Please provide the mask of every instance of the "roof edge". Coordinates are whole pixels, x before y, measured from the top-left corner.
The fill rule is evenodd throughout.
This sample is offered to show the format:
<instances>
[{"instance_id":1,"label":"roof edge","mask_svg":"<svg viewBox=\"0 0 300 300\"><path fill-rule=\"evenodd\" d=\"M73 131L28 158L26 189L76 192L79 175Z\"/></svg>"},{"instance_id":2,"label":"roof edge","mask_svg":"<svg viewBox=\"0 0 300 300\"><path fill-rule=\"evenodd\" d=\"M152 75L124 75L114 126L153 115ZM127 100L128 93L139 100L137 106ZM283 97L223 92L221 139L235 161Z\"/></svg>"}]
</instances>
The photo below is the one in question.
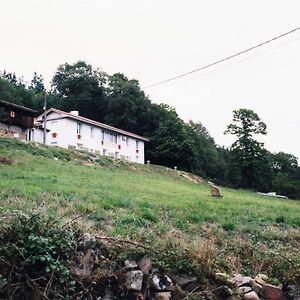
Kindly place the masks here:
<instances>
[{"instance_id":1,"label":"roof edge","mask_svg":"<svg viewBox=\"0 0 300 300\"><path fill-rule=\"evenodd\" d=\"M109 125L90 119L86 118L87 117L77 116L72 114L55 108L50 108L45 112L48 114L52 112L56 112L56 113L64 115L64 119L66 117L73 119L90 124L109 130L117 132L121 134L136 138L137 139L149 142L149 139L145 137L139 135L122 129ZM38 116L41 117L44 115L42 114Z\"/></svg>"}]
</instances>

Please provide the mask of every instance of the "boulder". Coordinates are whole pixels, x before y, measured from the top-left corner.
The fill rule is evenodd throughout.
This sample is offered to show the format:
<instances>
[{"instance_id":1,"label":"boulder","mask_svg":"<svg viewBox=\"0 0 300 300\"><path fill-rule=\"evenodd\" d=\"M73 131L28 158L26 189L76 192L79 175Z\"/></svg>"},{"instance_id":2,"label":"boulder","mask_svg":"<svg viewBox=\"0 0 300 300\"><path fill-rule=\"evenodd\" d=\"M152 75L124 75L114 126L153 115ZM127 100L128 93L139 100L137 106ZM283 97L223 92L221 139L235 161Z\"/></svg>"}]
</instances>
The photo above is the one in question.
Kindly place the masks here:
<instances>
[{"instance_id":1,"label":"boulder","mask_svg":"<svg viewBox=\"0 0 300 300\"><path fill-rule=\"evenodd\" d=\"M290 285L284 286L284 295L286 299L293 300L300 300L300 284L294 284Z\"/></svg>"},{"instance_id":2,"label":"boulder","mask_svg":"<svg viewBox=\"0 0 300 300\"><path fill-rule=\"evenodd\" d=\"M254 281L263 286L264 285L266 284L268 280L268 276L264 274L258 274L254 279Z\"/></svg>"},{"instance_id":3,"label":"boulder","mask_svg":"<svg viewBox=\"0 0 300 300\"><path fill-rule=\"evenodd\" d=\"M252 278L248 276L244 276L240 274L236 275L232 280L232 283L238 286L238 287L243 286L251 286L251 281L253 280Z\"/></svg>"},{"instance_id":4,"label":"boulder","mask_svg":"<svg viewBox=\"0 0 300 300\"><path fill-rule=\"evenodd\" d=\"M87 253L81 252L77 253L76 261L76 265L71 268L72 273L76 276L81 277L87 277L91 276L92 273L94 268L95 262L95 254L94 250L90 249L85 252Z\"/></svg>"},{"instance_id":5,"label":"boulder","mask_svg":"<svg viewBox=\"0 0 300 300\"><path fill-rule=\"evenodd\" d=\"M138 269L138 263L137 265L136 261L132 260L125 260L124 265L126 270L131 270Z\"/></svg>"},{"instance_id":6,"label":"boulder","mask_svg":"<svg viewBox=\"0 0 300 300\"><path fill-rule=\"evenodd\" d=\"M174 286L172 280L166 275L155 274L150 277L149 282L150 288L157 291L170 291L174 289Z\"/></svg>"},{"instance_id":7,"label":"boulder","mask_svg":"<svg viewBox=\"0 0 300 300\"><path fill-rule=\"evenodd\" d=\"M78 249L81 250L95 249L96 245L96 240L92 235L88 233L84 233L81 238L78 244Z\"/></svg>"},{"instance_id":8,"label":"boulder","mask_svg":"<svg viewBox=\"0 0 300 300\"><path fill-rule=\"evenodd\" d=\"M253 279L250 284L251 287L253 291L254 291L258 294L259 294L262 288L262 285L261 285L255 281Z\"/></svg>"},{"instance_id":9,"label":"boulder","mask_svg":"<svg viewBox=\"0 0 300 300\"><path fill-rule=\"evenodd\" d=\"M141 291L143 282L143 275L142 271L138 270L131 270L133 271L128 271L126 274L126 280L125 285L127 290L137 291Z\"/></svg>"},{"instance_id":10,"label":"boulder","mask_svg":"<svg viewBox=\"0 0 300 300\"><path fill-rule=\"evenodd\" d=\"M243 287L239 287L238 290L240 294L244 294L248 293L252 291L252 288L247 286L241 286Z\"/></svg>"},{"instance_id":11,"label":"boulder","mask_svg":"<svg viewBox=\"0 0 300 300\"><path fill-rule=\"evenodd\" d=\"M245 300L260 300L260 299L256 292L252 291L251 292L244 294L242 299Z\"/></svg>"},{"instance_id":12,"label":"boulder","mask_svg":"<svg viewBox=\"0 0 300 300\"><path fill-rule=\"evenodd\" d=\"M159 293L155 293L155 300L170 300L171 298L171 293L169 292L157 292Z\"/></svg>"},{"instance_id":13,"label":"boulder","mask_svg":"<svg viewBox=\"0 0 300 300\"><path fill-rule=\"evenodd\" d=\"M233 295L234 294L232 290L227 286L225 285L223 285L213 290L213 294L222 299L224 299L228 297Z\"/></svg>"},{"instance_id":14,"label":"boulder","mask_svg":"<svg viewBox=\"0 0 300 300\"><path fill-rule=\"evenodd\" d=\"M172 279L182 288L187 286L189 285L197 282L197 278L196 277L185 274L182 274L178 275L172 275Z\"/></svg>"},{"instance_id":15,"label":"boulder","mask_svg":"<svg viewBox=\"0 0 300 300\"><path fill-rule=\"evenodd\" d=\"M282 294L283 294L281 289L276 286L268 284L265 284L262 288L260 295L264 298L268 299L269 300L281 300L282 298Z\"/></svg>"},{"instance_id":16,"label":"boulder","mask_svg":"<svg viewBox=\"0 0 300 300\"><path fill-rule=\"evenodd\" d=\"M151 258L148 257L147 256L143 257L138 263L138 266L143 273L144 275L148 275L152 269L152 262Z\"/></svg>"}]
</instances>

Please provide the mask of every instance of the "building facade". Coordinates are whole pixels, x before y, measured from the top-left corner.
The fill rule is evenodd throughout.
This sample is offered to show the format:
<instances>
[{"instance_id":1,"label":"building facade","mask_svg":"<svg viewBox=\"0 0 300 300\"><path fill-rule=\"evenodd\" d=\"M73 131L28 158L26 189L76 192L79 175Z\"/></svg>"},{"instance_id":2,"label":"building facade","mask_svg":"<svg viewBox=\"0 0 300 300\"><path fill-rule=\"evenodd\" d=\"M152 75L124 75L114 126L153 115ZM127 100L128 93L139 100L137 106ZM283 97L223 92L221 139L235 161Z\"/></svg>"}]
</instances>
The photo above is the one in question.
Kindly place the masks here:
<instances>
[{"instance_id":1,"label":"building facade","mask_svg":"<svg viewBox=\"0 0 300 300\"><path fill-rule=\"evenodd\" d=\"M34 127L34 118L37 114L37 112L33 110L20 105L1 100L0 101L0 137L14 137L19 138L24 140L31 139L29 135L32 133L27 129Z\"/></svg>"},{"instance_id":2,"label":"building facade","mask_svg":"<svg viewBox=\"0 0 300 300\"><path fill-rule=\"evenodd\" d=\"M74 111L69 113L56 109L52 108L46 111L46 144L52 146L57 146L65 148L85 150L99 154L129 161L143 164L145 159L144 155L145 147L146 138L124 130L114 127L79 116L78 112ZM40 115L36 120L36 125L34 129L31 129L29 134L31 140L42 143L44 135L44 115Z\"/></svg>"}]
</instances>

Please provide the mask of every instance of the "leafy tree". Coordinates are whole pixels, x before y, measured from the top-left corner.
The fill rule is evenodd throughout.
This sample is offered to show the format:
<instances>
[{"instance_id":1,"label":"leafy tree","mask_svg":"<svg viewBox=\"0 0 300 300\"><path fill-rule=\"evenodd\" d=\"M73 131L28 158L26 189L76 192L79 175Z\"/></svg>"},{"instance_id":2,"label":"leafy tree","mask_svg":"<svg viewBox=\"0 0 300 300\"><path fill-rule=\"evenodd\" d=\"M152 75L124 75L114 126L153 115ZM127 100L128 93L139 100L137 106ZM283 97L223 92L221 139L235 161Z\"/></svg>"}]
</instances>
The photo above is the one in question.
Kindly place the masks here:
<instances>
[{"instance_id":1,"label":"leafy tree","mask_svg":"<svg viewBox=\"0 0 300 300\"><path fill-rule=\"evenodd\" d=\"M191 171L191 170L195 169L196 157L196 150L191 128L184 123L178 116L175 110L167 105L162 104L155 107L158 124L157 128L152 133L150 136L150 140L148 152L148 157L153 163L167 166L172 168L176 165L179 169Z\"/></svg>"},{"instance_id":2,"label":"leafy tree","mask_svg":"<svg viewBox=\"0 0 300 300\"><path fill-rule=\"evenodd\" d=\"M35 94L28 90L23 82L23 80L19 78L18 80L15 74L7 73L3 72L0 76L0 99L18 104L23 105L30 108L37 109Z\"/></svg>"},{"instance_id":3,"label":"leafy tree","mask_svg":"<svg viewBox=\"0 0 300 300\"><path fill-rule=\"evenodd\" d=\"M237 139L231 147L232 152L231 167L232 170L228 177L235 185L250 188L259 188L264 189L268 187L266 175L270 169L269 162L267 158L267 151L264 149L263 144L254 139L253 135L258 134L266 135L266 124L262 122L256 113L249 109L233 110L233 123L227 126L225 134L232 134L237 136Z\"/></svg>"},{"instance_id":4,"label":"leafy tree","mask_svg":"<svg viewBox=\"0 0 300 300\"><path fill-rule=\"evenodd\" d=\"M199 175L203 176L207 176L211 178L215 178L219 176L219 167L220 169L219 160L219 154L215 144L214 139L210 135L208 131L205 127L201 122L197 122L189 121L188 125L189 125L193 132L193 139L195 144L197 155L196 162L197 160L197 170Z\"/></svg>"},{"instance_id":5,"label":"leafy tree","mask_svg":"<svg viewBox=\"0 0 300 300\"><path fill-rule=\"evenodd\" d=\"M106 114L103 120L105 123L131 131L139 134L146 135L151 131L151 121L153 117L153 112L150 101L141 89L137 80L130 80L121 73L117 73L108 77L107 100Z\"/></svg>"},{"instance_id":6,"label":"leafy tree","mask_svg":"<svg viewBox=\"0 0 300 300\"><path fill-rule=\"evenodd\" d=\"M44 81L42 75L38 75L35 71L34 74L33 78L29 87L29 89L33 90L36 93L44 93L45 91Z\"/></svg>"},{"instance_id":7,"label":"leafy tree","mask_svg":"<svg viewBox=\"0 0 300 300\"><path fill-rule=\"evenodd\" d=\"M59 66L52 80L52 84L53 90L52 97L56 98L60 108L67 111L74 110L78 110L82 116L96 120L101 121L105 115L106 107L106 94L105 90L106 74L98 69L94 70L92 66L83 61L79 61L71 65L67 63Z\"/></svg>"},{"instance_id":8,"label":"leafy tree","mask_svg":"<svg viewBox=\"0 0 300 300\"><path fill-rule=\"evenodd\" d=\"M281 152L272 154L270 158L271 160L273 174L272 179L272 186L273 190L280 194L286 195L291 198L300 198L300 179L298 176L300 168L299 168L297 159L294 155Z\"/></svg>"}]
</instances>

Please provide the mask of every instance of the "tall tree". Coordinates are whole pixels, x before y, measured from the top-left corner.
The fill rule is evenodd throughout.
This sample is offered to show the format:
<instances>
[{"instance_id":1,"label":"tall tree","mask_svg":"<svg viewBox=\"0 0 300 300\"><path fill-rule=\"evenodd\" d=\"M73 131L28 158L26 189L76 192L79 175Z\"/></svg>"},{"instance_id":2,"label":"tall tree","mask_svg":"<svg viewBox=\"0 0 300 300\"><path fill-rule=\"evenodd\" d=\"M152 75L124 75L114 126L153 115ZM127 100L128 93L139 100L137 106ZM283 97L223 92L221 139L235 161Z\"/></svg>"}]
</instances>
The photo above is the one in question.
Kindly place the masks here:
<instances>
[{"instance_id":1,"label":"tall tree","mask_svg":"<svg viewBox=\"0 0 300 300\"><path fill-rule=\"evenodd\" d=\"M104 118L104 122L139 134L146 135L151 131L151 120L153 116L153 112L150 101L141 89L138 81L133 79L129 80L127 77L120 73L109 76L107 92L108 90L107 103L107 112Z\"/></svg>"},{"instance_id":2,"label":"tall tree","mask_svg":"<svg viewBox=\"0 0 300 300\"><path fill-rule=\"evenodd\" d=\"M193 171L196 169L197 157L196 147L192 129L179 118L175 110L167 105L162 104L160 105L155 105L155 110L157 128L151 133L148 153L148 157L154 164L159 164L173 168L175 166L182 170Z\"/></svg>"},{"instance_id":3,"label":"tall tree","mask_svg":"<svg viewBox=\"0 0 300 300\"><path fill-rule=\"evenodd\" d=\"M208 131L205 127L201 122L197 122L189 121L188 126L192 129L193 133L193 139L195 144L197 155L197 167L199 175L203 176L207 176L211 178L211 179L216 178L219 174L220 165L219 164L219 154L215 144L214 139L210 135Z\"/></svg>"},{"instance_id":4,"label":"tall tree","mask_svg":"<svg viewBox=\"0 0 300 300\"><path fill-rule=\"evenodd\" d=\"M248 109L233 110L233 123L227 126L225 134L232 134L237 136L237 139L231 147L232 153L232 157L231 164L232 166L231 179L237 185L249 188L264 188L268 186L265 176L266 172L270 167L268 164L267 153L263 146L263 144L254 139L254 136L259 134L266 135L266 124L262 122L257 114L253 110Z\"/></svg>"},{"instance_id":5,"label":"tall tree","mask_svg":"<svg viewBox=\"0 0 300 300\"><path fill-rule=\"evenodd\" d=\"M33 90L36 93L41 93L45 92L45 88L44 81L42 75L38 75L35 71L33 77L33 78L29 87L29 89Z\"/></svg>"},{"instance_id":6,"label":"tall tree","mask_svg":"<svg viewBox=\"0 0 300 300\"><path fill-rule=\"evenodd\" d=\"M59 66L52 80L52 85L54 94L53 96L59 99L60 107L61 108L67 111L72 110L78 110L80 114L88 118L100 121L103 119L106 109L106 93L105 89L106 77L105 73L98 69L94 70L92 66L83 61L79 61L71 65L67 63Z\"/></svg>"}]
</instances>

